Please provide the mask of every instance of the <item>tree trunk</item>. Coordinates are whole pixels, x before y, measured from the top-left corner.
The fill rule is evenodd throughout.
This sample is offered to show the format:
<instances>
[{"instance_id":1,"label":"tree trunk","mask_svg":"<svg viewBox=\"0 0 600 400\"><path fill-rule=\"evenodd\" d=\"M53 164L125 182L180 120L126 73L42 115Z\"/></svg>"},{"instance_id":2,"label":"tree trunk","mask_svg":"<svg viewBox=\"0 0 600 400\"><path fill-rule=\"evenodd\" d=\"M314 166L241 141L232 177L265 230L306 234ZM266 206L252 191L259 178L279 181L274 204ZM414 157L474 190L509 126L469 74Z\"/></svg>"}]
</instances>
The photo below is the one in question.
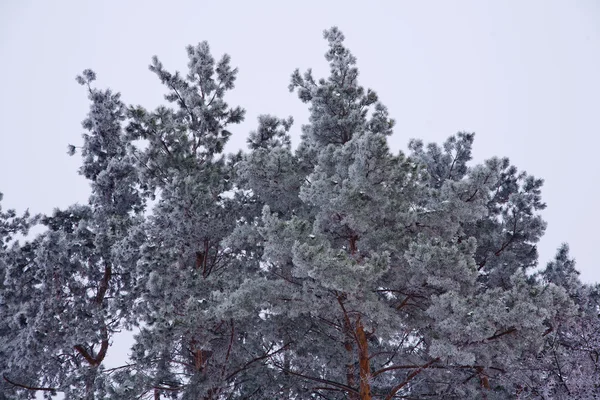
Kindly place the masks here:
<instances>
[{"instance_id":1,"label":"tree trunk","mask_svg":"<svg viewBox=\"0 0 600 400\"><path fill-rule=\"evenodd\" d=\"M355 376L355 371L354 364L352 361L354 358L353 350L352 339L350 332L346 332L346 339L344 343L344 347L348 353L350 360L346 365L346 381L347 386L354 388L356 387ZM360 400L356 393L351 392L349 395L349 400ZM347 330L349 330L352 328L348 325Z\"/></svg>"},{"instance_id":2,"label":"tree trunk","mask_svg":"<svg viewBox=\"0 0 600 400\"><path fill-rule=\"evenodd\" d=\"M337 297L338 302L343 313L343 324L345 336L344 347L348 354L349 361L346 365L346 385L351 388L356 388L355 373L353 348L353 344L355 337L355 333L349 316L345 308L343 301L343 295L338 294ZM359 396L354 392L348 392L348 400L360 400Z\"/></svg>"},{"instance_id":3,"label":"tree trunk","mask_svg":"<svg viewBox=\"0 0 600 400\"><path fill-rule=\"evenodd\" d=\"M86 373L84 380L85 380L85 400L95 400L95 395L94 386L96 378L97 372L97 366L91 366Z\"/></svg>"},{"instance_id":4,"label":"tree trunk","mask_svg":"<svg viewBox=\"0 0 600 400\"><path fill-rule=\"evenodd\" d=\"M367 336L359 316L356 323L356 334L358 343L359 365L360 386L359 390L360 400L371 400L372 398L370 385L371 377L368 343Z\"/></svg>"}]
</instances>

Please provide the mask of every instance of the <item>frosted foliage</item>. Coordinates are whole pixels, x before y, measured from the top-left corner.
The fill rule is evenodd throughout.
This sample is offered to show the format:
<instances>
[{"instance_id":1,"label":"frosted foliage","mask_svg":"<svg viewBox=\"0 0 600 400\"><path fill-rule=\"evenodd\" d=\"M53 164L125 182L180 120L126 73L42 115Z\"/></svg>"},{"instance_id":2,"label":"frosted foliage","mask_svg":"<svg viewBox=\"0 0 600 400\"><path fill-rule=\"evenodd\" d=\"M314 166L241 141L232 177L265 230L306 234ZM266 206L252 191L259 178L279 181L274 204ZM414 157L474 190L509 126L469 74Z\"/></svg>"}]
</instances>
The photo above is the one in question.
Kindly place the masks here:
<instances>
[{"instance_id":1,"label":"frosted foliage","mask_svg":"<svg viewBox=\"0 0 600 400\"><path fill-rule=\"evenodd\" d=\"M257 130L250 133L248 140L248 144L252 152L246 155L238 164L236 169L238 178L237 185L251 187L254 198L259 197L261 204L267 203L274 207L274 211L282 213L299 211L301 204L298 198L298 193L304 178L303 174L299 174L299 162L292 152L289 131L293 122L291 118L283 120L267 115L263 115L258 118L259 125Z\"/></svg>"},{"instance_id":2,"label":"frosted foliage","mask_svg":"<svg viewBox=\"0 0 600 400\"><path fill-rule=\"evenodd\" d=\"M543 375L530 374L523 388L524 395L533 398L539 397L565 399L575 398L588 399L598 398L600 391L600 358L600 287L596 285L583 285L579 282L574 260L570 258L568 245L564 244L559 249L554 259L539 274L543 281L551 285L556 285L563 288L572 303L570 313L561 317L549 326L543 348L535 360L528 360L530 364L543 371Z\"/></svg>"},{"instance_id":3,"label":"frosted foliage","mask_svg":"<svg viewBox=\"0 0 600 400\"><path fill-rule=\"evenodd\" d=\"M308 106L310 114L296 149L292 148L293 121L266 114L259 116L257 128L247 135L247 151L223 156L231 125L243 121L244 111L225 102L238 74L227 55L216 61L206 41L187 48L188 72L171 72L154 56L150 69L166 88L166 104L153 110L125 104L119 93L95 88L96 74L88 69L76 80L87 89L90 106L81 145L68 147L68 153L82 155L81 174L91 182L89 202L33 217L0 210L0 400L63 396L68 399L187 399L193 400L258 399L588 399L600 397L600 287L581 284L567 245L562 245L553 261L533 274L538 264L537 244L545 230L541 192L543 181L518 170L507 158L492 158L479 164L471 163L474 133L459 132L440 145L409 140L408 153L391 153L386 140L395 124L373 90L359 86L357 60L344 44L344 35L335 27L324 32L330 75L321 79L295 70L289 87ZM105 360L122 329L135 329L135 340L127 364L107 369ZM46 229L35 237L17 242L36 223Z\"/></svg>"},{"instance_id":4,"label":"frosted foliage","mask_svg":"<svg viewBox=\"0 0 600 400\"><path fill-rule=\"evenodd\" d=\"M336 27L324 32L324 38L328 41L329 47L325 57L329 62L331 75L326 79L315 80L311 70L301 75L298 69L293 73L289 89L291 91L297 90L298 96L303 102L310 104L310 125L303 126L303 132L309 137L320 145L335 144L342 144L348 141L356 134L366 130L378 133L390 134L394 122L388 118L386 108L378 102L378 98L375 92L370 89L366 91L363 87L357 84L358 70L355 66L357 60L343 44L344 36ZM372 105L374 109L370 120L367 119L367 114Z\"/></svg>"},{"instance_id":5,"label":"frosted foliage","mask_svg":"<svg viewBox=\"0 0 600 400\"><path fill-rule=\"evenodd\" d=\"M127 300L133 288L133 277L119 260L124 255L116 252L123 237L134 223L136 213L143 211L144 201L138 191L137 172L127 151L127 144L121 129L125 107L116 93L96 89L91 86L96 76L90 71L86 71L77 81L87 87L91 104L88 116L83 123L85 130L81 152L84 162L79 172L90 180L92 191L88 205L75 205L63 210L55 210L51 216L41 216L35 219L48 229L30 242L13 246L9 254L5 277L7 303L17 308L18 324L14 325L5 347L12 349L3 379L10 384L18 397L28 397L33 393L28 388L40 388L47 396L61 391L68 398L81 398L92 399L106 392L106 379L102 372L102 365L110 346L111 337L125 325L132 308ZM69 151L74 154L74 145Z\"/></svg>"},{"instance_id":6,"label":"frosted foliage","mask_svg":"<svg viewBox=\"0 0 600 400\"><path fill-rule=\"evenodd\" d=\"M0 373L5 374L11 370L16 370L21 374L35 379L30 371L19 366L13 366L11 362L12 355L15 350L14 343L18 329L27 321L28 315L34 312L32 305L25 303L30 296L26 290L21 293L25 296L16 299L11 293L9 271L14 268L14 264L22 260L18 257L25 252L19 252L21 245L15 241L17 234L26 235L30 226L34 222L27 213L19 217L14 210L3 210L1 203L3 196L0 192ZM11 385L3 379L0 383L0 399L8 399L4 394L8 395L13 392ZM27 398L28 393L24 393L19 398ZM27 252L31 255L31 251Z\"/></svg>"},{"instance_id":7,"label":"frosted foliage","mask_svg":"<svg viewBox=\"0 0 600 400\"><path fill-rule=\"evenodd\" d=\"M187 49L189 61L188 65L189 71L185 78L178 72L172 73L166 70L157 57L153 57L150 70L155 73L168 90L165 99L177 107L160 106L154 111L149 111L141 106L128 107L127 114L129 118L127 130L130 140L142 139L147 146L142 150L135 148L131 151L137 161L137 167L142 171L144 187L150 189L163 186L174 176L173 172L192 174L201 174L203 164L211 160L220 153L231 134L227 126L242 122L245 112L241 107L230 108L224 99L225 93L233 88L238 70L230 67L230 56L225 55L217 63L211 54L207 43L203 42L194 47L190 45Z\"/></svg>"}]
</instances>

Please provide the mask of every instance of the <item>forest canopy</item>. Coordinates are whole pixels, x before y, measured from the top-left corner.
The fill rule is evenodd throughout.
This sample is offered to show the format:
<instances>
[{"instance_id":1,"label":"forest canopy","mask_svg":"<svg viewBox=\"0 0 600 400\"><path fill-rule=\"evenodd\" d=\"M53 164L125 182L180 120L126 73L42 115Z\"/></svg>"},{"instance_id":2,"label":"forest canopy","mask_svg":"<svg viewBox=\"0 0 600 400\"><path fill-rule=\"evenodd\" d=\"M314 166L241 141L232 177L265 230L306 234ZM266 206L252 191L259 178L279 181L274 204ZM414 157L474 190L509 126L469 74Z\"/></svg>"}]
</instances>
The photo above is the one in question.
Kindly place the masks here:
<instances>
[{"instance_id":1,"label":"forest canopy","mask_svg":"<svg viewBox=\"0 0 600 400\"><path fill-rule=\"evenodd\" d=\"M335 27L324 32L330 76L318 78L310 71L293 71L289 87L309 109L309 119L302 126L299 146L291 148L292 118L263 114L247 139L247 149L236 154L223 154L233 125L242 122L246 111L225 101L238 76L229 56L214 58L206 41L187 48L188 72L170 72L156 56L149 67L166 89L165 104L153 109L125 103L118 92L96 87L96 73L87 69L76 79L86 92L90 103L81 143L68 146L68 153L82 156L79 173L90 182L89 202L55 210L51 215L32 215L0 210L0 400L63 396L68 399L220 399L587 399L600 397L600 286L581 283L566 243L546 266L539 266L537 245L547 226L541 217L543 181L515 168L507 158L495 157L478 164L471 163L475 134L461 131L439 144L410 139L407 152L391 153L387 141L395 125L375 91L359 85L357 60L344 44L344 35ZM116 333L133 329L136 338L127 364L112 369L104 366ZM27 234L33 226L45 228L37 236Z\"/></svg>"}]
</instances>

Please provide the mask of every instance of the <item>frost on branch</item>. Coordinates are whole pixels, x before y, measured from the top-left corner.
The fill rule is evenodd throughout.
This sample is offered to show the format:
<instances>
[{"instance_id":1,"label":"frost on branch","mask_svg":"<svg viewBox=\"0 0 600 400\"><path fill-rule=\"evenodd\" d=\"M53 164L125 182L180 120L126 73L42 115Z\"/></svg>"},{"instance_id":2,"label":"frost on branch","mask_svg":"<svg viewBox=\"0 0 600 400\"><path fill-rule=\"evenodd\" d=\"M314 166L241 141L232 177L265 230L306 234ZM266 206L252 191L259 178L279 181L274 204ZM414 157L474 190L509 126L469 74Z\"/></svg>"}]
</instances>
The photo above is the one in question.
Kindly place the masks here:
<instances>
[{"instance_id":1,"label":"frost on branch","mask_svg":"<svg viewBox=\"0 0 600 400\"><path fill-rule=\"evenodd\" d=\"M149 67L166 89L165 104L153 110L125 104L119 93L95 88L96 75L89 69L76 79L87 89L90 105L81 146L70 145L69 152L82 154L81 174L89 180L92 192L87 204L76 204L36 218L0 210L0 398L29 399L42 392L48 399L60 393L71 399L351 399L587 399L599 395L599 287L582 284L565 244L546 268L533 273L538 264L537 245L547 226L539 214L545 207L540 194L543 181L517 169L507 158L492 158L476 165L472 161L474 133L460 132L440 144L409 140L408 152L391 153L386 140L395 124L374 91L360 86L356 57L346 48L344 35L335 27L324 32L330 75L322 79L295 70L289 87L309 108L309 120L302 126L299 146L292 148L293 120L264 114L247 137L248 150L232 155L222 155L233 125L243 121L244 111L225 102L238 74L227 54L217 62L205 41L188 48L188 73L169 72L156 56ZM105 365L117 333L135 327L135 340L128 363L111 369ZM16 240L37 222L46 230L22 243Z\"/></svg>"}]
</instances>

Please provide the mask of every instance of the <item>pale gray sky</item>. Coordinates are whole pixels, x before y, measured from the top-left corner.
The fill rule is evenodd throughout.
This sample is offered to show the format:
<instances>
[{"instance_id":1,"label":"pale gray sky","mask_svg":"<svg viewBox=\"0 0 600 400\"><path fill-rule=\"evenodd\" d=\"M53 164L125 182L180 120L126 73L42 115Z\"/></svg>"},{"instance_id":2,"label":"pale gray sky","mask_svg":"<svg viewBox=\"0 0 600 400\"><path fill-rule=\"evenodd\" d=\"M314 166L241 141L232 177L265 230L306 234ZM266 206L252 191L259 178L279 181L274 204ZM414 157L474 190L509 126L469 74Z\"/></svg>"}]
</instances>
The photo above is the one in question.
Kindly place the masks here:
<instances>
[{"instance_id":1,"label":"pale gray sky","mask_svg":"<svg viewBox=\"0 0 600 400\"><path fill-rule=\"evenodd\" d=\"M2 206L44 212L88 199L88 185L76 172L81 159L65 155L67 143L80 144L81 123L89 107L85 90L73 80L85 67L98 72L98 86L121 91L125 102L153 107L162 102L163 89L157 78L147 69L152 55L158 55L168 69L186 70L186 45L208 40L216 57L227 51L240 71L236 88L229 98L229 103L247 108L247 122L236 127L228 150L244 147L247 133L256 126L256 116L265 113L296 118L293 134L297 144L301 124L307 121L307 107L286 90L292 70L313 67L318 77L327 74L322 30L336 24L346 34L346 43L358 58L362 85L375 89L398 123L390 144L394 150L405 149L410 137L439 142L460 130L476 131L475 161L495 156L508 156L518 167L546 180L543 196L549 207L543 214L550 225L540 245L541 263L546 264L562 241L569 243L585 282L600 281L600 267L596 255L600 226L600 168L598 164L600 137L600 2L593 0L483 2L479 1L237 1L48 1L0 0L0 190L6 195ZM130 332L117 336L106 362L107 368L123 364L132 339Z\"/></svg>"},{"instance_id":2,"label":"pale gray sky","mask_svg":"<svg viewBox=\"0 0 600 400\"><path fill-rule=\"evenodd\" d=\"M345 33L348 46L358 58L362 85L375 89L398 123L390 144L394 150L405 149L410 137L439 142L460 130L477 132L474 153L477 162L495 155L509 157L518 167L546 180L543 196L549 207L543 214L550 225L540 247L542 264L550 259L561 242L568 241L585 281L600 281L600 267L596 255L600 224L600 168L598 164L600 124L600 2L593 0L483 2L479 1L296 1L54 1L1 0L0 7L0 189L5 195L3 206L43 213L76 202L86 202L88 184L76 173L80 160L66 155L67 143L80 144L81 124L88 107L85 91L73 78L87 67L98 72L98 85L121 91L125 102L153 107L162 102L163 87L147 68L152 55L157 54L168 69L186 70L186 45L208 40L216 57L227 51L240 71L237 86L228 102L247 108L247 122L235 128L230 150L245 146L246 133L255 127L257 114L293 115L296 121L293 134L297 144L300 126L307 119L306 106L286 90L292 69L313 67L319 77L327 72L322 30L336 24Z\"/></svg>"}]
</instances>

